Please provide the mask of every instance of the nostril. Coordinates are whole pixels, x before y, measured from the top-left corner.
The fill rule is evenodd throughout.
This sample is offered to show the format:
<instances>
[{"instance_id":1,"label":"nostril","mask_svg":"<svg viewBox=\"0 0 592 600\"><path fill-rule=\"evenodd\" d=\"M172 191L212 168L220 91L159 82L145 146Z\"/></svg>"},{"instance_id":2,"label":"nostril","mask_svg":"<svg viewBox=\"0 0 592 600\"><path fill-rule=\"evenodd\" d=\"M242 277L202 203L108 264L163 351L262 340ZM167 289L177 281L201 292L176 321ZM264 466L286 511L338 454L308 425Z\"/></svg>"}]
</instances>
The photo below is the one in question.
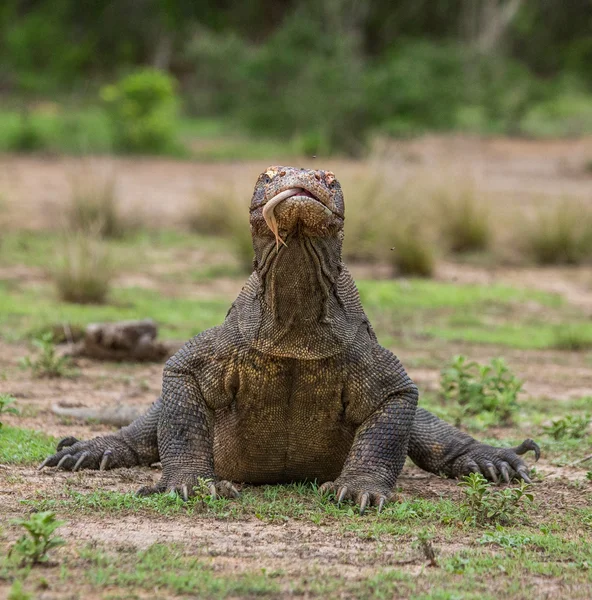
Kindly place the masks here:
<instances>
[{"instance_id":1,"label":"nostril","mask_svg":"<svg viewBox=\"0 0 592 600\"><path fill-rule=\"evenodd\" d=\"M284 171L282 171L278 174L282 177L285 176L286 172Z\"/></svg>"},{"instance_id":2,"label":"nostril","mask_svg":"<svg viewBox=\"0 0 592 600\"><path fill-rule=\"evenodd\" d=\"M314 176L317 181L320 181L321 178L319 174L317 173L316 172Z\"/></svg>"}]
</instances>

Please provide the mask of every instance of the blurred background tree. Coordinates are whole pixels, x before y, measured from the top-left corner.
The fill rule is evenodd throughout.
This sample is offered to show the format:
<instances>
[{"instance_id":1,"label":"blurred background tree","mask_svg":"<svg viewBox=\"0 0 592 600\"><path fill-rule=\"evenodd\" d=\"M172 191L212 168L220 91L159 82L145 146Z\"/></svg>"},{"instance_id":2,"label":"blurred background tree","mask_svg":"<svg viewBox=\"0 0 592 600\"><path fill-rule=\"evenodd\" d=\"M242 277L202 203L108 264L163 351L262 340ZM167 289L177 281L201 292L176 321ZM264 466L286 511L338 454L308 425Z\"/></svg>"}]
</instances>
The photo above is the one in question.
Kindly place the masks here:
<instances>
[{"instance_id":1,"label":"blurred background tree","mask_svg":"<svg viewBox=\"0 0 592 600\"><path fill-rule=\"evenodd\" d=\"M446 130L537 135L573 134L592 130L592 1L586 0L293 0L289 1L255 0L246 3L181 0L3 0L0 8L0 90L4 107L19 108L41 100L99 108L99 88L145 67L162 71L176 80L184 116L219 119L250 134L289 140L299 152L360 154L373 133L399 136ZM32 120L22 119L29 143ZM110 142L116 150L122 143Z\"/></svg>"}]
</instances>

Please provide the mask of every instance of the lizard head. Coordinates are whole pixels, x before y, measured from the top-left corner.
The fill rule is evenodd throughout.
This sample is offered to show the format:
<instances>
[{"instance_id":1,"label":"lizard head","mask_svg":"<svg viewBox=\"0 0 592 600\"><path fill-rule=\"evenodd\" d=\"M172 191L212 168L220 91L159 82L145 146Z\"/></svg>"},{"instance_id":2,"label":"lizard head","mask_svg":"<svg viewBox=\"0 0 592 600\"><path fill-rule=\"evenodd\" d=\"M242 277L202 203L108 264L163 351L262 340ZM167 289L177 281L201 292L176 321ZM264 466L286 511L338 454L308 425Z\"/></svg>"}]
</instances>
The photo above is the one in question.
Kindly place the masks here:
<instances>
[{"instance_id":1,"label":"lizard head","mask_svg":"<svg viewBox=\"0 0 592 600\"><path fill-rule=\"evenodd\" d=\"M271 242L274 238L278 251L280 243L286 245L288 237L296 231L308 237L322 237L336 235L340 236L343 229L344 215L344 202L340 184L331 171L302 169L292 167L272 166L259 176L255 188L250 209L251 228L254 239L268 238Z\"/></svg>"}]
</instances>

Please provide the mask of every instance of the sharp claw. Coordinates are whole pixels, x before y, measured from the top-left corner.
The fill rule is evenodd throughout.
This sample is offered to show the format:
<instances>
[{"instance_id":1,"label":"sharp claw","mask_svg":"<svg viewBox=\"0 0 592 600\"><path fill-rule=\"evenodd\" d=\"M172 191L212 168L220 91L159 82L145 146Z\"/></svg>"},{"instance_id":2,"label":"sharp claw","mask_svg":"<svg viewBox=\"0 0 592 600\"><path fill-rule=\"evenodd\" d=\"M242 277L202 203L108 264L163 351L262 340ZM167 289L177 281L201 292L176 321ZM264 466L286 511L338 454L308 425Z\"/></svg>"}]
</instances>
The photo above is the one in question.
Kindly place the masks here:
<instances>
[{"instance_id":1,"label":"sharp claw","mask_svg":"<svg viewBox=\"0 0 592 600\"><path fill-rule=\"evenodd\" d=\"M530 438L525 440L518 446L512 449L516 454L520 455L524 454L529 451L533 451L535 454L535 463L539 460L541 454L539 445Z\"/></svg>"},{"instance_id":2,"label":"sharp claw","mask_svg":"<svg viewBox=\"0 0 592 600\"><path fill-rule=\"evenodd\" d=\"M505 482L505 483L509 484L510 482L510 478L508 468L504 463L500 467L500 471Z\"/></svg>"},{"instance_id":3,"label":"sharp claw","mask_svg":"<svg viewBox=\"0 0 592 600\"><path fill-rule=\"evenodd\" d=\"M495 467L492 465L487 465L487 470L492 480L497 484L499 484L499 480L496 470L495 472Z\"/></svg>"},{"instance_id":4,"label":"sharp claw","mask_svg":"<svg viewBox=\"0 0 592 600\"><path fill-rule=\"evenodd\" d=\"M518 475L527 483L532 483L532 481L529 476L527 472L524 468L519 468L517 471Z\"/></svg>"},{"instance_id":5,"label":"sharp claw","mask_svg":"<svg viewBox=\"0 0 592 600\"><path fill-rule=\"evenodd\" d=\"M217 498L217 492L215 483L211 482L208 487L210 492L210 495L212 500L216 500Z\"/></svg>"},{"instance_id":6,"label":"sharp claw","mask_svg":"<svg viewBox=\"0 0 592 600\"><path fill-rule=\"evenodd\" d=\"M71 459L74 457L70 454L66 454L66 455L62 457L56 466L56 467L58 470L69 460L67 459Z\"/></svg>"},{"instance_id":7,"label":"sharp claw","mask_svg":"<svg viewBox=\"0 0 592 600\"><path fill-rule=\"evenodd\" d=\"M112 455L112 451L110 450L106 450L103 454L99 469L100 471L104 471L108 469L107 468L110 462Z\"/></svg>"},{"instance_id":8,"label":"sharp claw","mask_svg":"<svg viewBox=\"0 0 592 600\"><path fill-rule=\"evenodd\" d=\"M187 502L189 497L188 491L188 487L185 483L182 487L181 494L184 501L185 502Z\"/></svg>"},{"instance_id":9,"label":"sharp claw","mask_svg":"<svg viewBox=\"0 0 592 600\"><path fill-rule=\"evenodd\" d=\"M83 452L79 459L77 461L75 465L72 470L73 471L75 472L79 470L86 459L89 455L89 452Z\"/></svg>"},{"instance_id":10,"label":"sharp claw","mask_svg":"<svg viewBox=\"0 0 592 600\"><path fill-rule=\"evenodd\" d=\"M60 452L63 448L68 447L70 447L79 442L77 438L70 436L62 439L58 442L57 447L57 452Z\"/></svg>"},{"instance_id":11,"label":"sharp claw","mask_svg":"<svg viewBox=\"0 0 592 600\"><path fill-rule=\"evenodd\" d=\"M377 513L380 514L383 509L386 499L384 496L381 496L379 500L378 509L377 508Z\"/></svg>"},{"instance_id":12,"label":"sharp claw","mask_svg":"<svg viewBox=\"0 0 592 600\"><path fill-rule=\"evenodd\" d=\"M240 493L236 488L234 485L230 484L230 491L231 495L235 498L239 498L240 497Z\"/></svg>"},{"instance_id":13,"label":"sharp claw","mask_svg":"<svg viewBox=\"0 0 592 600\"><path fill-rule=\"evenodd\" d=\"M41 463L37 469L39 471L41 470L52 460L53 456L49 456L51 457L48 457Z\"/></svg>"},{"instance_id":14,"label":"sharp claw","mask_svg":"<svg viewBox=\"0 0 592 600\"><path fill-rule=\"evenodd\" d=\"M341 503L345 498L347 494L348 489L347 486L344 486L340 488L337 500L337 504L340 505Z\"/></svg>"},{"instance_id":15,"label":"sharp claw","mask_svg":"<svg viewBox=\"0 0 592 600\"><path fill-rule=\"evenodd\" d=\"M362 496L360 503L360 515L363 515L365 511L369 501L369 494L365 492Z\"/></svg>"}]
</instances>

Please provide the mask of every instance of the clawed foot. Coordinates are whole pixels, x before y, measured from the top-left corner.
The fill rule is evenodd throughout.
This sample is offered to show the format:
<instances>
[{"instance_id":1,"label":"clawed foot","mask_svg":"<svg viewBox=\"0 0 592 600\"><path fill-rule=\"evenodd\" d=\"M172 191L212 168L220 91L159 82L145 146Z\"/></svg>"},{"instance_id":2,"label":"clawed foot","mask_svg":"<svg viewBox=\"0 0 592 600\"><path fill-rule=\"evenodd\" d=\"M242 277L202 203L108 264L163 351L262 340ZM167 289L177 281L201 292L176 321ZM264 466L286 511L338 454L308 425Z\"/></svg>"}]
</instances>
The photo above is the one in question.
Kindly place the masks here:
<instances>
[{"instance_id":1,"label":"clawed foot","mask_svg":"<svg viewBox=\"0 0 592 600\"><path fill-rule=\"evenodd\" d=\"M366 482L358 481L354 479L339 478L335 481L322 484L319 489L320 493L324 495L333 493L338 505L345 500L349 500L359 505L360 509L360 515L364 514L368 506L377 506L377 513L381 512L386 502L390 500L392 496L390 490Z\"/></svg>"},{"instance_id":2,"label":"clawed foot","mask_svg":"<svg viewBox=\"0 0 592 600\"><path fill-rule=\"evenodd\" d=\"M202 478L193 475L186 477L176 477L176 482L164 482L161 480L156 486L146 486L139 489L136 495L143 496L147 496L155 494L163 493L176 492L185 502L196 495L196 488L206 483L211 499L215 500L219 497L228 498L237 498L241 495L234 485L230 481L224 480L215 481L207 478Z\"/></svg>"},{"instance_id":3,"label":"clawed foot","mask_svg":"<svg viewBox=\"0 0 592 600\"><path fill-rule=\"evenodd\" d=\"M37 469L41 470L45 467L53 467L69 471L77 471L81 469L105 470L123 467L130 467L139 464L137 455L120 436L109 435L86 441L80 441L73 437L64 438L57 444L57 452L45 459Z\"/></svg>"},{"instance_id":4,"label":"clawed foot","mask_svg":"<svg viewBox=\"0 0 592 600\"><path fill-rule=\"evenodd\" d=\"M515 448L499 448L478 443L471 446L460 456L456 458L452 465L452 476L461 477L474 472L481 473L484 477L497 483L502 479L509 484L512 479L521 479L530 484L529 469L519 456L529 451L534 451L536 462L540 457L540 447L531 439L527 439Z\"/></svg>"}]
</instances>

